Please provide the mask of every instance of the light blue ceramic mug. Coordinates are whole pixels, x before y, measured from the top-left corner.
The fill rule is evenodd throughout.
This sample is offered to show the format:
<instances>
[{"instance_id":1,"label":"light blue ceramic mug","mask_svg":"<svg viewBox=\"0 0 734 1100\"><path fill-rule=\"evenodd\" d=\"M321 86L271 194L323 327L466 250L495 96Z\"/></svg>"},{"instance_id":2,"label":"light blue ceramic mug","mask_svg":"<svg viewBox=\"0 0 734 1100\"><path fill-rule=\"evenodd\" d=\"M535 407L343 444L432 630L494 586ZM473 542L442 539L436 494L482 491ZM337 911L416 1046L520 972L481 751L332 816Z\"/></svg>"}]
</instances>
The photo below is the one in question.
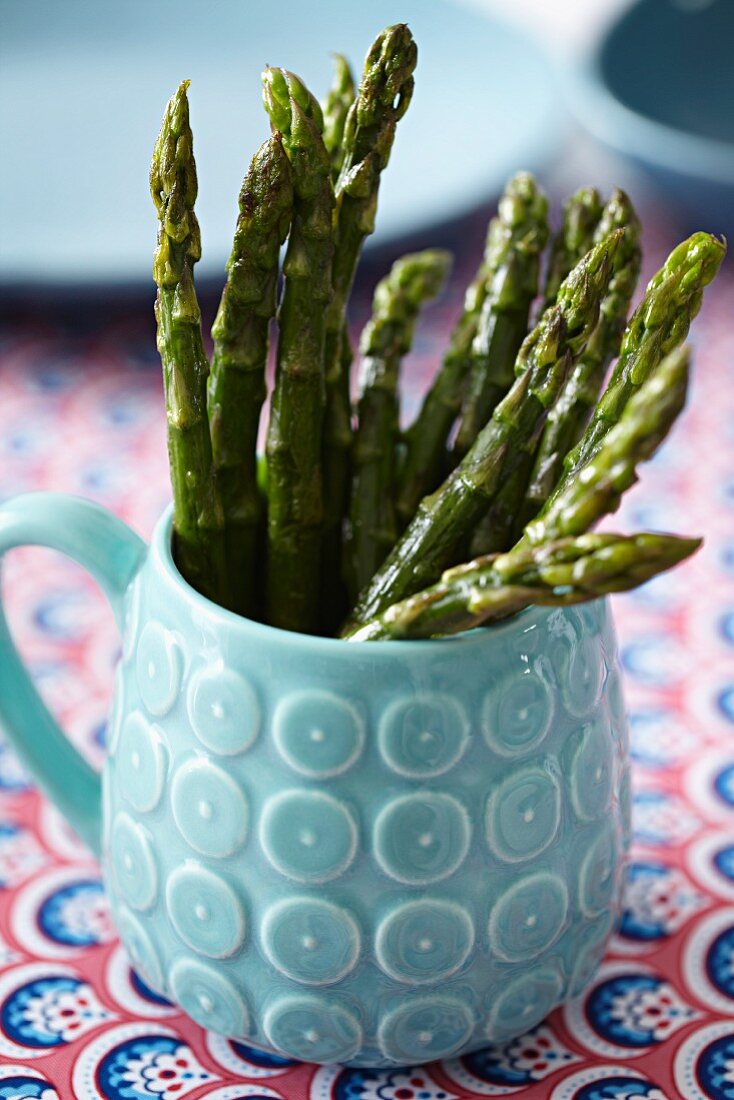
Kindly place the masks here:
<instances>
[{"instance_id":1,"label":"light blue ceramic mug","mask_svg":"<svg viewBox=\"0 0 734 1100\"><path fill-rule=\"evenodd\" d=\"M108 758L101 778L82 761L41 703L0 619L0 717L22 757L101 860L117 927L133 963L153 989L175 1001L202 1026L292 1058L366 1066L420 1063L515 1037L585 985L602 955L617 909L629 818L627 738L609 607L603 600L574 609L532 609L500 626L440 641L354 644L282 632L235 616L202 598L183 581L171 559L171 513L161 519L149 548L112 514L76 498L38 493L0 507L0 554L23 543L54 547L83 564L103 586L125 640L115 691Z\"/></svg>"}]
</instances>

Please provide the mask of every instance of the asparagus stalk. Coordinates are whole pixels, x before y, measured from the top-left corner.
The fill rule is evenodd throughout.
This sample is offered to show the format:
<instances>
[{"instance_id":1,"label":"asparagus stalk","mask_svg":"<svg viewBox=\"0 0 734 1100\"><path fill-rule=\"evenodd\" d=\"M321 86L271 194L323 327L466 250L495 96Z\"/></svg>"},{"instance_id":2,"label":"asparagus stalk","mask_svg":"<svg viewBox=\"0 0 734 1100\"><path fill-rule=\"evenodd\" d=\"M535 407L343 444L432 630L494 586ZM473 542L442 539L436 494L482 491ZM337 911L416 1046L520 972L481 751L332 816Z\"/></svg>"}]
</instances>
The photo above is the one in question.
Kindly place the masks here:
<instances>
[{"instance_id":1,"label":"asparagus stalk","mask_svg":"<svg viewBox=\"0 0 734 1100\"><path fill-rule=\"evenodd\" d=\"M655 372L630 399L615 426L606 434L594 455L570 477L550 500L542 514L528 525L518 547L534 546L568 536L584 534L603 516L617 510L624 492L637 481L636 469L638 464L652 457L684 406L688 381L689 351L684 347L671 351Z\"/></svg>"},{"instance_id":2,"label":"asparagus stalk","mask_svg":"<svg viewBox=\"0 0 734 1100\"><path fill-rule=\"evenodd\" d=\"M593 245L595 229L602 215L602 205L599 193L595 188L585 187L580 189L567 200L564 206L562 225L552 242L545 282L543 309L550 307L555 303L558 292L563 281L571 270Z\"/></svg>"},{"instance_id":3,"label":"asparagus stalk","mask_svg":"<svg viewBox=\"0 0 734 1100\"><path fill-rule=\"evenodd\" d=\"M216 602L227 603L227 597L223 510L213 475L211 442L207 417L206 392L209 364L203 347L200 311L194 287L193 266L201 256L200 232L194 209L198 188L187 94L188 81L183 82L169 101L154 149L150 172L150 189L160 222L152 272L158 288L155 307L158 349L162 362L167 414L168 446L174 506L174 553L183 576L200 592Z\"/></svg>"},{"instance_id":4,"label":"asparagus stalk","mask_svg":"<svg viewBox=\"0 0 734 1100\"><path fill-rule=\"evenodd\" d=\"M323 135L324 143L331 160L332 178L335 184L341 170L344 157L343 138L347 114L355 98L356 91L353 77L349 63L343 55L338 53L334 55L334 80L322 105L324 124Z\"/></svg>"},{"instance_id":5,"label":"asparagus stalk","mask_svg":"<svg viewBox=\"0 0 734 1100\"><path fill-rule=\"evenodd\" d=\"M396 261L388 275L377 286L374 297L372 318L363 331L361 343L362 367L361 393L358 409L358 427L355 437L350 517L351 536L347 549L347 574L350 579L353 599L380 566L397 537L394 507L394 458L399 425L398 383L401 360L411 348L415 321L423 304L438 294L445 280L450 264L450 255L444 251L427 250L420 253L407 255Z\"/></svg>"},{"instance_id":6,"label":"asparagus stalk","mask_svg":"<svg viewBox=\"0 0 734 1100\"><path fill-rule=\"evenodd\" d=\"M343 160L336 187L336 244L333 266L333 296L326 314L325 368L326 390L324 481L325 523L322 570L326 618L335 625L340 615L340 578L342 528L348 504L350 451L352 439L348 356L344 355L347 304L363 242L374 228L381 174L389 160L397 124L409 106L413 90L413 75L417 58L416 45L406 24L390 26L377 37L367 56L356 99L348 111L343 134Z\"/></svg>"},{"instance_id":7,"label":"asparagus stalk","mask_svg":"<svg viewBox=\"0 0 734 1100\"><path fill-rule=\"evenodd\" d=\"M519 376L459 466L436 492L421 502L414 520L362 594L349 624L362 623L380 614L389 605L436 581L492 502L502 482L514 472L526 451L533 450L548 409L558 397L575 357L580 355L597 321L600 300L607 288L611 263L622 233L618 232L595 247L573 271L559 293L558 305L545 313L534 330L525 340L518 356Z\"/></svg>"},{"instance_id":8,"label":"asparagus stalk","mask_svg":"<svg viewBox=\"0 0 734 1100\"><path fill-rule=\"evenodd\" d=\"M472 347L472 364L465 395L454 450L455 459L460 460L466 453L493 410L512 385L515 357L527 331L530 306L537 292L540 256L548 236L547 212L548 202L529 173L518 173L509 183L500 202L497 217L490 223L487 259L488 286Z\"/></svg>"},{"instance_id":9,"label":"asparagus stalk","mask_svg":"<svg viewBox=\"0 0 734 1100\"><path fill-rule=\"evenodd\" d=\"M559 400L549 413L522 508L513 518L517 538L523 528L541 509L560 477L565 456L578 441L596 403L609 364L618 353L628 311L639 275L641 261L639 220L627 195L619 189L615 189L604 209L594 235L595 244L617 228L624 228L626 233L616 254L609 289L601 304L599 321Z\"/></svg>"},{"instance_id":10,"label":"asparagus stalk","mask_svg":"<svg viewBox=\"0 0 734 1100\"><path fill-rule=\"evenodd\" d=\"M594 235L602 212L600 196L596 188L582 188L569 198L564 207L562 224L552 243L545 283L543 309L551 308L555 302L564 279L590 248L608 234ZM473 556L507 550L513 541L513 530L518 527L518 518L532 473L535 456L527 452L515 471L502 487L490 509L477 526L471 540L470 551ZM550 423L569 388L579 367L578 362L556 404L550 408L540 445L548 432ZM617 264L621 248L614 259Z\"/></svg>"},{"instance_id":11,"label":"asparagus stalk","mask_svg":"<svg viewBox=\"0 0 734 1100\"><path fill-rule=\"evenodd\" d=\"M282 628L313 633L319 626L319 576L323 513L321 463L324 404L324 318L331 296L334 198L330 162L322 137L322 113L317 101L293 73L268 67L263 74L264 102L274 131L280 131L292 168L294 191L293 219L284 265L285 284L278 312L279 336L275 385L266 445L269 491L266 601L268 622Z\"/></svg>"},{"instance_id":12,"label":"asparagus stalk","mask_svg":"<svg viewBox=\"0 0 734 1100\"><path fill-rule=\"evenodd\" d=\"M269 322L275 313L279 250L290 225L293 202L292 172L279 133L275 133L255 154L239 195L239 213L233 247L227 266L227 280L213 327L214 351L208 389L208 410L215 473L224 511L228 581L231 608L250 617L256 613L260 580L257 567L258 545L264 513L263 499L257 485L257 441L261 408L266 395L265 371L267 362Z\"/></svg>"},{"instance_id":13,"label":"asparagus stalk","mask_svg":"<svg viewBox=\"0 0 734 1100\"><path fill-rule=\"evenodd\" d=\"M513 541L512 534L531 473L535 456L534 452L529 451L524 454L520 463L508 479L504 482L490 508L476 526L469 544L469 551L472 558L494 553L500 553L509 549ZM548 413L549 417L556 406L552 406ZM558 400L562 400L563 390ZM570 383L570 375L566 387Z\"/></svg>"},{"instance_id":14,"label":"asparagus stalk","mask_svg":"<svg viewBox=\"0 0 734 1100\"><path fill-rule=\"evenodd\" d=\"M482 260L465 294L462 312L451 335L441 366L414 422L403 434L404 454L399 466L396 510L399 528L403 530L413 517L420 500L439 483L444 462L447 439L460 410L467 377L472 361L472 347L481 311L488 289L492 223L490 223Z\"/></svg>"},{"instance_id":15,"label":"asparagus stalk","mask_svg":"<svg viewBox=\"0 0 734 1100\"><path fill-rule=\"evenodd\" d=\"M525 508L529 481L537 458L537 451L543 444L551 417L555 415L589 351L589 344L593 341L601 321L603 304L610 296L615 273L620 265L619 254L628 255L627 233L632 232L634 238L634 226L630 231L622 223L619 227L610 226L600 233L596 244L602 243L613 232L621 233L620 243L614 254L610 284L600 306L600 319L581 355L574 366L555 404L550 407L547 419L536 450L528 450L518 463L516 469L501 487L490 508L474 530L469 549L472 555L501 552L511 547L513 542L513 531L517 531L515 541L525 526L519 521ZM565 256L571 253L570 231L567 225ZM524 371L522 355L518 355L515 371ZM573 197L567 206L567 223L574 208ZM562 283L557 292L557 298L565 293L566 283ZM560 262L557 255L556 270L560 271ZM583 191L579 191L579 196L588 195ZM577 243L581 239L577 233Z\"/></svg>"},{"instance_id":16,"label":"asparagus stalk","mask_svg":"<svg viewBox=\"0 0 734 1100\"><path fill-rule=\"evenodd\" d=\"M497 556L490 555L446 571L435 585L389 608L380 615L348 635L349 641L427 638L453 634L503 619L533 604L543 606L565 606L628 590L675 566L699 548L702 540L652 533L643 533L630 536L607 534L587 534Z\"/></svg>"},{"instance_id":17,"label":"asparagus stalk","mask_svg":"<svg viewBox=\"0 0 734 1100\"><path fill-rule=\"evenodd\" d=\"M559 488L596 452L604 436L619 419L629 399L651 375L665 355L684 341L692 321L700 310L705 286L715 277L726 251L726 244L708 233L699 232L679 244L670 255L664 265L648 284L643 300L633 314L623 334L619 357L610 380L580 441L566 457Z\"/></svg>"}]
</instances>

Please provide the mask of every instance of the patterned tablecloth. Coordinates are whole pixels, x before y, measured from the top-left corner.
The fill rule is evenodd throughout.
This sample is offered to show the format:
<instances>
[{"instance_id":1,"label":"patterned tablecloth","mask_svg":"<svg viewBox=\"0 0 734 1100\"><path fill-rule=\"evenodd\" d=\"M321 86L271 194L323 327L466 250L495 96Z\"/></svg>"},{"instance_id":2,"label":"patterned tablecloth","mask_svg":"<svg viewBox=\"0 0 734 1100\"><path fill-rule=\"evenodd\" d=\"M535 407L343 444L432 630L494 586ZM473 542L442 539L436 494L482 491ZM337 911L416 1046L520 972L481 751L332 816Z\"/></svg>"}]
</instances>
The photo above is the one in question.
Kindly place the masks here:
<instances>
[{"instance_id":1,"label":"patterned tablecloth","mask_svg":"<svg viewBox=\"0 0 734 1100\"><path fill-rule=\"evenodd\" d=\"M420 1069L374 1073L289 1063L207 1034L149 991L129 967L115 936L97 866L56 812L35 790L8 746L0 742L0 1098L56 1100L238 1100L270 1097L285 1100L449 1100L453 1097L516 1095L524 1100L600 1100L734 1098L734 373L731 272L724 272L710 294L695 332L696 361L692 400L673 441L649 467L615 525L620 529L644 526L706 534L707 546L693 563L616 602L635 764L634 847L627 882L626 910L611 952L588 993L512 1044ZM149 317L129 316L101 330L29 319L3 329L0 349L0 497L40 487L70 491L104 502L146 536L168 497L162 398ZM11 554L3 577L14 630L46 700L90 759L99 764L104 754L105 718L119 643L107 608L81 570L44 550ZM413 406L457 308L465 261L445 302L432 310L409 364L409 404ZM675 241L673 229L648 244L648 272Z\"/></svg>"}]
</instances>

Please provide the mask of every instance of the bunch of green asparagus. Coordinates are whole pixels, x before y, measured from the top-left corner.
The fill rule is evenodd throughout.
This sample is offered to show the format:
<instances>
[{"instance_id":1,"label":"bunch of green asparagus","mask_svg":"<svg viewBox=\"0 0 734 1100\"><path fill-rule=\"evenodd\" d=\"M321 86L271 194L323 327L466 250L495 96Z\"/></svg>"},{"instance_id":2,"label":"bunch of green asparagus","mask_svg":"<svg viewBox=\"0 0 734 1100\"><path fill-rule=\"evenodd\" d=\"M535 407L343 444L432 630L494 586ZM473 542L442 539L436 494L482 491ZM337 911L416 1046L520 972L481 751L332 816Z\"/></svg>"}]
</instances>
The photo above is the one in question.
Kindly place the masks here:
<instances>
[{"instance_id":1,"label":"bunch of green asparagus","mask_svg":"<svg viewBox=\"0 0 734 1100\"><path fill-rule=\"evenodd\" d=\"M637 466L655 453L684 405L690 363L684 339L725 253L723 241L699 232L675 248L628 319L640 269L640 224L628 196L616 188L605 203L593 187L570 196L544 262L549 233L547 199L529 173L511 178L488 228L485 250L439 368L414 423L400 430L400 375L422 307L440 293L451 265L448 253L432 249L400 258L376 288L371 319L360 336L359 398L352 402L348 302L362 246L374 228L379 188L400 120L411 102L417 50L407 25L383 30L369 51L358 87L344 58L337 55L334 83L322 105L289 70L266 68L262 87L272 135L256 152L243 183L226 281L212 330L213 354L207 357L192 273L202 247L196 214L197 179L185 81L168 103L151 165L151 190L160 223L154 262L158 343L164 374L174 512L174 552L181 574L201 593L235 612L293 631L339 635L350 640L434 637L496 621L533 604L564 605L632 588L694 553L700 541L649 532L630 536L591 533L637 479ZM264 459L258 463L258 440L273 322L277 323L277 349Z\"/></svg>"}]
</instances>

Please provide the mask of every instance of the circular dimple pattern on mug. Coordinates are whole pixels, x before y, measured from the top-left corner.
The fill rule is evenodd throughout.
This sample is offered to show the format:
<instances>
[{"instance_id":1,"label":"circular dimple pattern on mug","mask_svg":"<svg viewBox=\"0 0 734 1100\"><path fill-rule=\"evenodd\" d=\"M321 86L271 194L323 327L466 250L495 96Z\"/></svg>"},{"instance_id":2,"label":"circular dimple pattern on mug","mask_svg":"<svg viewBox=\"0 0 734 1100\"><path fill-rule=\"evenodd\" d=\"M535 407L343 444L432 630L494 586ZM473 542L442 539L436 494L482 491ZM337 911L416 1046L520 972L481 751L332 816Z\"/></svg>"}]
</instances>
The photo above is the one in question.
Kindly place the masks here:
<instances>
[{"instance_id":1,"label":"circular dimple pattern on mug","mask_svg":"<svg viewBox=\"0 0 734 1100\"><path fill-rule=\"evenodd\" d=\"M617 849L613 827L606 823L592 843L587 843L581 866L579 880L579 897L582 910L588 916L596 916L608 908L611 903L615 885L615 877L617 865Z\"/></svg>"},{"instance_id":2,"label":"circular dimple pattern on mug","mask_svg":"<svg viewBox=\"0 0 734 1100\"><path fill-rule=\"evenodd\" d=\"M456 972L465 962L474 944L474 929L470 915L459 905L447 901L426 899L398 905L378 926L376 938L376 954L379 965L387 974L399 981L414 985L429 982L436 982Z\"/></svg>"},{"instance_id":3,"label":"circular dimple pattern on mug","mask_svg":"<svg viewBox=\"0 0 734 1100\"><path fill-rule=\"evenodd\" d=\"M449 1056L522 1033L584 983L604 950L621 858L620 810L616 793L625 772L619 760L625 742L614 669L602 685L603 698L580 718L567 709L562 683L575 645L590 646L605 669L598 633L581 637L579 622L557 608L550 617L531 611L524 631L508 629L468 689L457 688L445 668L419 682L412 677L338 685L315 668L307 679L273 678L268 654L223 650L214 636L182 655L179 689L165 716L156 718L138 693L138 648L123 665L116 694L117 748L106 770L105 850L113 913L136 969L151 988L174 1000L203 1027L301 1058L400 1065ZM131 903L146 878L134 877L130 891L116 871L112 850L113 827L124 812L153 857L158 889L151 907L137 912ZM190 639L173 619L163 617L174 653ZM243 863L253 863L256 885L240 890ZM378 1005L373 992L380 983L388 992ZM611 757L611 773L594 774Z\"/></svg>"},{"instance_id":4,"label":"circular dimple pattern on mug","mask_svg":"<svg viewBox=\"0 0 734 1100\"><path fill-rule=\"evenodd\" d=\"M196 960L184 958L177 961L171 970L171 986L174 999L188 1015L204 1028L230 1037L243 1039L248 1034L249 1014L244 1001L237 989L229 980L211 966Z\"/></svg>"},{"instance_id":5,"label":"circular dimple pattern on mug","mask_svg":"<svg viewBox=\"0 0 734 1100\"><path fill-rule=\"evenodd\" d=\"M116 927L132 964L146 983L156 992L163 992L164 984L161 963L151 940L138 919L125 907L119 906L114 913Z\"/></svg>"},{"instance_id":6,"label":"circular dimple pattern on mug","mask_svg":"<svg viewBox=\"0 0 734 1100\"><path fill-rule=\"evenodd\" d=\"M244 842L247 830L248 813L244 795L236 783L218 766L205 759L194 759L182 766L175 775L171 789L171 803L177 827L188 844L198 852L213 857L225 857L237 851Z\"/></svg>"},{"instance_id":7,"label":"circular dimple pattern on mug","mask_svg":"<svg viewBox=\"0 0 734 1100\"><path fill-rule=\"evenodd\" d=\"M263 1022L264 1031L270 1043L280 1051L293 1058L306 1061L333 1062L343 1062L353 1058L362 1043L362 1032L358 1020L349 1010L332 999L313 994L300 996L283 997L273 1002L266 1010Z\"/></svg>"},{"instance_id":8,"label":"circular dimple pattern on mug","mask_svg":"<svg viewBox=\"0 0 734 1100\"><path fill-rule=\"evenodd\" d=\"M364 744L364 724L358 712L347 702L328 692L309 690L291 694L282 699L275 712L273 723L273 733L276 746L282 757L295 772L311 778L325 778L342 774L358 759Z\"/></svg>"},{"instance_id":9,"label":"circular dimple pattern on mug","mask_svg":"<svg viewBox=\"0 0 734 1100\"><path fill-rule=\"evenodd\" d=\"M556 969L544 968L521 976L504 985L498 996L493 1000L487 1030L487 1039L491 1042L503 1042L527 1031L543 1020L560 999L563 991L563 981Z\"/></svg>"},{"instance_id":10,"label":"circular dimple pattern on mug","mask_svg":"<svg viewBox=\"0 0 734 1100\"><path fill-rule=\"evenodd\" d=\"M518 862L538 855L556 839L560 824L561 792L556 776L542 767L526 767L508 776L490 796L487 809L487 840L491 851L503 861Z\"/></svg>"},{"instance_id":11,"label":"circular dimple pattern on mug","mask_svg":"<svg viewBox=\"0 0 734 1100\"><path fill-rule=\"evenodd\" d=\"M470 825L468 815L463 806L450 795L427 792L419 792L397 798L382 809L375 823L374 836L374 851L376 859L384 871L399 882L425 885L445 878L458 868L466 856L470 841Z\"/></svg>"},{"instance_id":12,"label":"circular dimple pattern on mug","mask_svg":"<svg viewBox=\"0 0 734 1100\"><path fill-rule=\"evenodd\" d=\"M580 936L580 941L575 942L575 953L568 990L568 996L573 997L581 994L587 986L601 962L605 952L608 938L612 930L614 919L610 912L600 917L596 923L588 927Z\"/></svg>"},{"instance_id":13,"label":"circular dimple pattern on mug","mask_svg":"<svg viewBox=\"0 0 734 1100\"><path fill-rule=\"evenodd\" d=\"M564 705L567 711L575 717L585 717L598 704L602 691L606 669L597 642L586 641L583 636L571 643L565 671L561 670L559 677Z\"/></svg>"},{"instance_id":14,"label":"circular dimple pattern on mug","mask_svg":"<svg viewBox=\"0 0 734 1100\"><path fill-rule=\"evenodd\" d=\"M263 848L272 865L284 875L298 882L319 883L325 882L343 873L353 860L357 844L357 829L349 811L341 802L323 792L294 790L283 792L268 800L262 813L260 839Z\"/></svg>"},{"instance_id":15,"label":"circular dimple pattern on mug","mask_svg":"<svg viewBox=\"0 0 734 1100\"><path fill-rule=\"evenodd\" d=\"M629 849L632 841L632 803L631 770L627 762L623 768L619 782L619 804L622 826L622 838L623 848L626 853Z\"/></svg>"},{"instance_id":16,"label":"circular dimple pattern on mug","mask_svg":"<svg viewBox=\"0 0 734 1100\"><path fill-rule=\"evenodd\" d=\"M126 682L123 672L123 666L119 664L115 674L113 694L113 706L106 733L106 758L110 759L116 756L119 745L121 732L127 711L125 698Z\"/></svg>"},{"instance_id":17,"label":"circular dimple pattern on mug","mask_svg":"<svg viewBox=\"0 0 734 1100\"><path fill-rule=\"evenodd\" d=\"M351 971L358 961L360 950L360 933L355 921L344 909L329 902L311 898L295 898L275 904L265 914L261 929L263 948L268 958L277 969L291 979L310 984L325 984L337 981Z\"/></svg>"},{"instance_id":18,"label":"circular dimple pattern on mug","mask_svg":"<svg viewBox=\"0 0 734 1100\"><path fill-rule=\"evenodd\" d=\"M213 958L224 958L232 955L241 947L245 936L245 919L242 905L231 887L216 874L193 861L187 861L185 865L173 871L166 884L166 904L169 916L178 935L193 950Z\"/></svg>"},{"instance_id":19,"label":"circular dimple pattern on mug","mask_svg":"<svg viewBox=\"0 0 734 1100\"><path fill-rule=\"evenodd\" d=\"M112 826L110 842L110 852L112 867L119 895L135 909L142 910L150 908L156 899L158 883L157 871L153 851L146 830L125 813L119 813L115 818Z\"/></svg>"},{"instance_id":20,"label":"circular dimple pattern on mug","mask_svg":"<svg viewBox=\"0 0 734 1100\"><path fill-rule=\"evenodd\" d=\"M583 820L594 820L604 815L608 809L612 793L613 775L613 760L611 752L611 736L607 725L600 718L584 727L580 743L572 755L570 774L570 786L572 805L577 816Z\"/></svg>"},{"instance_id":21,"label":"circular dimple pattern on mug","mask_svg":"<svg viewBox=\"0 0 734 1100\"><path fill-rule=\"evenodd\" d=\"M152 716L161 717L170 711L179 694L183 672L183 655L180 645L172 633L155 622L149 622L143 629L138 642L136 658L136 675L138 687L143 704Z\"/></svg>"},{"instance_id":22,"label":"circular dimple pattern on mug","mask_svg":"<svg viewBox=\"0 0 734 1100\"><path fill-rule=\"evenodd\" d=\"M617 666L613 664L610 668L605 685L605 695L606 709L611 718L610 727L612 738L619 753L626 753L628 747L629 731L627 722L624 717L626 713L626 707L624 698L622 681Z\"/></svg>"},{"instance_id":23,"label":"circular dimple pattern on mug","mask_svg":"<svg viewBox=\"0 0 734 1100\"><path fill-rule=\"evenodd\" d=\"M566 885L560 877L552 873L540 872L519 880L504 893L493 907L490 917L489 926L490 947L497 955L508 961L524 961L534 958L554 943L564 929L568 913L568 893Z\"/></svg>"},{"instance_id":24,"label":"circular dimple pattern on mug","mask_svg":"<svg viewBox=\"0 0 734 1100\"><path fill-rule=\"evenodd\" d=\"M124 721L120 735L116 767L118 787L131 805L140 812L149 812L157 806L163 791L167 766L167 752L159 730L149 724L140 712L132 712Z\"/></svg>"},{"instance_id":25,"label":"circular dimple pattern on mug","mask_svg":"<svg viewBox=\"0 0 734 1100\"><path fill-rule=\"evenodd\" d=\"M226 756L239 754L250 748L258 734L261 720L261 709L257 694L253 686L239 674L223 666L222 661L207 666L194 675L190 684L187 701L190 722L197 737L203 745L215 753Z\"/></svg>"},{"instance_id":26,"label":"circular dimple pattern on mug","mask_svg":"<svg viewBox=\"0 0 734 1100\"><path fill-rule=\"evenodd\" d=\"M553 696L545 679L533 668L528 668L523 671L515 673L500 683L495 684L485 697L481 713L481 724L487 742L492 749L504 756L512 757L522 755L537 747L549 730L553 716L554 708Z\"/></svg>"},{"instance_id":27,"label":"circular dimple pattern on mug","mask_svg":"<svg viewBox=\"0 0 734 1100\"><path fill-rule=\"evenodd\" d=\"M135 651L137 644L140 621L141 591L143 584L139 571L128 587L124 597L124 628L122 632L122 657L125 662L129 661Z\"/></svg>"},{"instance_id":28,"label":"circular dimple pattern on mug","mask_svg":"<svg viewBox=\"0 0 734 1100\"><path fill-rule=\"evenodd\" d=\"M378 1036L381 1049L385 1056L401 1064L410 1064L414 1062L426 1062L449 1056L459 1050L471 1035L473 1028L473 1016L469 1007L450 998L437 997L412 998L385 1016L379 1026Z\"/></svg>"},{"instance_id":29,"label":"circular dimple pattern on mug","mask_svg":"<svg viewBox=\"0 0 734 1100\"><path fill-rule=\"evenodd\" d=\"M429 778L443 774L459 761L468 743L470 725L466 710L453 697L427 693L418 700L409 699L397 701L386 710L380 723L378 741L381 754L387 765L398 774L413 778Z\"/></svg>"}]
</instances>

